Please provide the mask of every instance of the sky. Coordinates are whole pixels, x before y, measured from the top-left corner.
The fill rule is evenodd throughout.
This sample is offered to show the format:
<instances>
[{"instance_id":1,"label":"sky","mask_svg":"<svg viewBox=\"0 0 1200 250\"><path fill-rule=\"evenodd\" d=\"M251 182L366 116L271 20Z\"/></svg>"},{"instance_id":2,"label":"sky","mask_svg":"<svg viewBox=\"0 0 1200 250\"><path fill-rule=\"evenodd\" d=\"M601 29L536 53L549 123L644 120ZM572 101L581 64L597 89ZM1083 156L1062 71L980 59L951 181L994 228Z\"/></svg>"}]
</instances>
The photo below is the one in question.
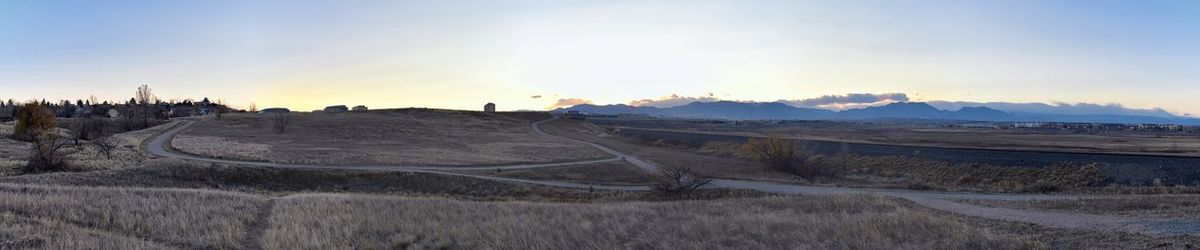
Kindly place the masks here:
<instances>
[{"instance_id":1,"label":"sky","mask_svg":"<svg viewBox=\"0 0 1200 250\"><path fill-rule=\"evenodd\" d=\"M336 104L365 105L372 108L415 107L478 109L486 102L496 102L501 110L544 110L558 103L635 104L639 100L675 97L751 101L799 100L852 93L905 94L910 101L1019 102L1117 104L1133 108L1161 108L1176 114L1200 114L1200 1L1015 0L1009 1L852 1L296 1L127 1L41 1L0 1L0 99L83 99L90 95L109 100L127 100L139 85L148 84L161 99L220 98L233 106L284 107L306 111Z\"/></svg>"}]
</instances>

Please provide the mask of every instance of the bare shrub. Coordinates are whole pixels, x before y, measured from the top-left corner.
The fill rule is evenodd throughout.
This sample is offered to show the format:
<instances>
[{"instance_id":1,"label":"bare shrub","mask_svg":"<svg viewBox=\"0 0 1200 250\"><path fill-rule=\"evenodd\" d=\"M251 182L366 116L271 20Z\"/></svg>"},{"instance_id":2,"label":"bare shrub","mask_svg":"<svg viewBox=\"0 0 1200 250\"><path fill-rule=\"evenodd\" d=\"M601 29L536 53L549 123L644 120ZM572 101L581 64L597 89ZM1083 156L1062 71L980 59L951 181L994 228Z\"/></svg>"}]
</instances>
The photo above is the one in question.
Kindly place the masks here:
<instances>
[{"instance_id":1,"label":"bare shrub","mask_svg":"<svg viewBox=\"0 0 1200 250\"><path fill-rule=\"evenodd\" d=\"M67 144L65 140L60 140L60 137L51 133L43 133L37 136L33 143L29 161L23 170L26 173L35 173L54 172L66 170L68 165L64 155L61 151Z\"/></svg>"},{"instance_id":2,"label":"bare shrub","mask_svg":"<svg viewBox=\"0 0 1200 250\"><path fill-rule=\"evenodd\" d=\"M117 146L116 140L108 136L91 139L90 143L96 148L98 152L102 154L108 159L112 159L112 152Z\"/></svg>"},{"instance_id":3,"label":"bare shrub","mask_svg":"<svg viewBox=\"0 0 1200 250\"><path fill-rule=\"evenodd\" d=\"M665 167L660 170L658 174L654 177L655 181L653 187L656 192L663 194L673 195L690 193L710 184L713 180L702 177L693 172L690 168L682 167Z\"/></svg>"},{"instance_id":4,"label":"bare shrub","mask_svg":"<svg viewBox=\"0 0 1200 250\"><path fill-rule=\"evenodd\" d=\"M291 118L289 114L285 113L277 113L272 115L273 129L278 133L284 133L287 127L290 123Z\"/></svg>"},{"instance_id":5,"label":"bare shrub","mask_svg":"<svg viewBox=\"0 0 1200 250\"><path fill-rule=\"evenodd\" d=\"M92 140L101 137L105 130L106 122L94 117L88 116L86 117L82 117L71 120L69 126L70 127L69 134L76 145L79 145L81 140Z\"/></svg>"}]
</instances>

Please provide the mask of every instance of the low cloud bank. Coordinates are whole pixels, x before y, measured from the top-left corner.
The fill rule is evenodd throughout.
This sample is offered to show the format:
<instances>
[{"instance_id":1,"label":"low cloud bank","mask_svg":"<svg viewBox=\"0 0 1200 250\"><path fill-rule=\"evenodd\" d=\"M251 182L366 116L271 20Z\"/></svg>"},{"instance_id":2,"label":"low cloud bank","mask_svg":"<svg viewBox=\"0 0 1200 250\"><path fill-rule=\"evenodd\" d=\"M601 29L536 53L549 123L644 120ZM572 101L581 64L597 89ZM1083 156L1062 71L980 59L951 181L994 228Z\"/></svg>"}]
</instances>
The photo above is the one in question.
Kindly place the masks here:
<instances>
[{"instance_id":1,"label":"low cloud bank","mask_svg":"<svg viewBox=\"0 0 1200 250\"><path fill-rule=\"evenodd\" d=\"M883 105L896 102L906 102L910 100L905 93L885 93L881 94L859 93L852 93L844 95L828 95L815 98L791 100L779 100L778 102L797 107L812 108L817 108L833 110L841 110Z\"/></svg>"},{"instance_id":2,"label":"low cloud bank","mask_svg":"<svg viewBox=\"0 0 1200 250\"><path fill-rule=\"evenodd\" d=\"M645 99L630 101L629 106L642 106L664 108L687 105L693 102L714 102L722 100L717 98L710 92L707 96L693 97L685 97L674 94L653 99Z\"/></svg>"},{"instance_id":3,"label":"low cloud bank","mask_svg":"<svg viewBox=\"0 0 1200 250\"><path fill-rule=\"evenodd\" d=\"M592 104L591 100L579 98L567 98L563 99L560 99L546 109L553 109L571 107L576 105L587 104Z\"/></svg>"}]
</instances>

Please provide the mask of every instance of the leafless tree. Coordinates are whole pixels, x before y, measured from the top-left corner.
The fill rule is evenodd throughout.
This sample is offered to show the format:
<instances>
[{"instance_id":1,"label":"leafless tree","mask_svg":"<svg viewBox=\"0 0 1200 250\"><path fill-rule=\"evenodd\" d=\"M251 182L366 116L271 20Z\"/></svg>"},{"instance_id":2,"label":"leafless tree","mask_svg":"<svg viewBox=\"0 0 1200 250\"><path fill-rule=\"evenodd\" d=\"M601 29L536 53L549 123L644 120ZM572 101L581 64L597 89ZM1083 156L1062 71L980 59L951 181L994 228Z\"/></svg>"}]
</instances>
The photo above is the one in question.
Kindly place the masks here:
<instances>
[{"instance_id":1,"label":"leafless tree","mask_svg":"<svg viewBox=\"0 0 1200 250\"><path fill-rule=\"evenodd\" d=\"M68 166L65 156L59 151L67 145L67 141L61 140L58 135L51 133L42 133L35 138L29 161L23 170L25 173L38 173L60 171L66 170Z\"/></svg>"},{"instance_id":2,"label":"leafless tree","mask_svg":"<svg viewBox=\"0 0 1200 250\"><path fill-rule=\"evenodd\" d=\"M653 186L654 190L660 193L673 195L690 193L710 184L713 180L702 177L693 172L690 168L684 167L667 167L661 169L655 177L655 183Z\"/></svg>"},{"instance_id":3,"label":"leafless tree","mask_svg":"<svg viewBox=\"0 0 1200 250\"><path fill-rule=\"evenodd\" d=\"M101 136L105 129L105 121L91 116L85 116L71 120L69 127L69 133L76 146L79 145L81 140L90 140Z\"/></svg>"},{"instance_id":4,"label":"leafless tree","mask_svg":"<svg viewBox=\"0 0 1200 250\"><path fill-rule=\"evenodd\" d=\"M278 133L284 133L286 129L289 124L291 119L290 114L286 113L277 113L272 116L274 130Z\"/></svg>"},{"instance_id":5,"label":"leafless tree","mask_svg":"<svg viewBox=\"0 0 1200 250\"><path fill-rule=\"evenodd\" d=\"M227 112L226 111L225 109L226 105L224 100L220 98L218 98L216 102L216 109L215 111L216 119L219 120L222 118L223 113Z\"/></svg>"},{"instance_id":6,"label":"leafless tree","mask_svg":"<svg viewBox=\"0 0 1200 250\"><path fill-rule=\"evenodd\" d=\"M251 113L257 113L258 111L258 109L256 103L252 102L249 106L248 110L247 111Z\"/></svg>"},{"instance_id":7,"label":"leafless tree","mask_svg":"<svg viewBox=\"0 0 1200 250\"><path fill-rule=\"evenodd\" d=\"M139 111L142 121L142 128L146 128L149 127L150 121L149 123L150 118L153 113L153 105L156 101L156 97L153 93L151 89L148 85L140 85L135 93L135 99L139 107Z\"/></svg>"},{"instance_id":8,"label":"leafless tree","mask_svg":"<svg viewBox=\"0 0 1200 250\"><path fill-rule=\"evenodd\" d=\"M90 141L91 144L96 147L97 151L102 154L108 159L112 158L111 152L117 147L117 143L112 137L108 136L104 136L102 137L96 138Z\"/></svg>"}]
</instances>

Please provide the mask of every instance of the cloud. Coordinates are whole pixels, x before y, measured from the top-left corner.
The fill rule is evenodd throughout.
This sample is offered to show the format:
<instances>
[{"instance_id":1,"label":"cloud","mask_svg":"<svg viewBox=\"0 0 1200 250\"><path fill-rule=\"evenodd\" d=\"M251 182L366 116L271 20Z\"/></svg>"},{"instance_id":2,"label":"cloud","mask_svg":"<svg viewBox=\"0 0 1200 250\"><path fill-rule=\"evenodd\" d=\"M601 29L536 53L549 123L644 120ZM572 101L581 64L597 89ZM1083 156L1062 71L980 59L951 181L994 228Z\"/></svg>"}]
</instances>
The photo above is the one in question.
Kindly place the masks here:
<instances>
[{"instance_id":1,"label":"cloud","mask_svg":"<svg viewBox=\"0 0 1200 250\"><path fill-rule=\"evenodd\" d=\"M542 98L542 95L534 95L530 97L533 99L538 99Z\"/></svg>"},{"instance_id":2,"label":"cloud","mask_svg":"<svg viewBox=\"0 0 1200 250\"><path fill-rule=\"evenodd\" d=\"M560 99L546 109L553 109L569 107L582 104L592 104L592 101L586 99L578 98L568 98L564 99Z\"/></svg>"},{"instance_id":3,"label":"cloud","mask_svg":"<svg viewBox=\"0 0 1200 250\"><path fill-rule=\"evenodd\" d=\"M836 110L840 110L873 106L897 102L906 102L910 100L907 95L903 93L889 93L879 94L857 93L842 95L828 95L815 98L792 100L780 100L779 102L793 106L809 108L819 108Z\"/></svg>"},{"instance_id":4,"label":"cloud","mask_svg":"<svg viewBox=\"0 0 1200 250\"><path fill-rule=\"evenodd\" d=\"M955 110L965 107L972 107L983 106L1007 112L1024 113L1058 114L1073 115L1128 115L1147 116L1169 118L1174 118L1178 116L1160 108L1140 109L1126 107L1120 104L1113 103L1107 104L1083 103L1070 103L1056 102L1052 104L1040 103L984 102L968 102L958 101L954 102L946 101L930 101L929 104L940 109L951 110Z\"/></svg>"},{"instance_id":5,"label":"cloud","mask_svg":"<svg viewBox=\"0 0 1200 250\"><path fill-rule=\"evenodd\" d=\"M695 97L683 97L676 94L673 94L669 96L660 97L655 99L644 99L631 101L629 105L634 106L645 106L663 108L686 105L695 102L713 102L720 101L720 99L715 97L711 92L707 96Z\"/></svg>"}]
</instances>

